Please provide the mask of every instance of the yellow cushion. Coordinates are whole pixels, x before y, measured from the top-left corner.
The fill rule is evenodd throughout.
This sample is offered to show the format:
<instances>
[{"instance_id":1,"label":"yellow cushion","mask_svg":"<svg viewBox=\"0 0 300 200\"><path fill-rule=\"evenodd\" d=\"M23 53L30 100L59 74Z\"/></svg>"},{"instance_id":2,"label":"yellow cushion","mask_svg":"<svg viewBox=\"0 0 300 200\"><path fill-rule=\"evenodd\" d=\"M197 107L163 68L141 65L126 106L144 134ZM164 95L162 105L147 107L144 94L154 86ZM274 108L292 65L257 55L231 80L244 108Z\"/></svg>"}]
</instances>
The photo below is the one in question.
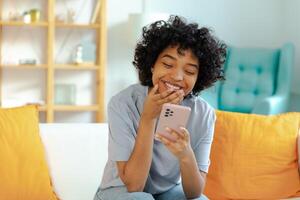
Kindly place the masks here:
<instances>
[{"instance_id":1,"label":"yellow cushion","mask_svg":"<svg viewBox=\"0 0 300 200\"><path fill-rule=\"evenodd\" d=\"M57 200L56 196L52 189L51 182L45 157L43 146L39 134L38 115L37 106L24 106L24 107L5 109L0 109L0 199L11 200Z\"/></svg>"},{"instance_id":2,"label":"yellow cushion","mask_svg":"<svg viewBox=\"0 0 300 200\"><path fill-rule=\"evenodd\" d=\"M214 138L211 151L211 165L207 177L207 181L205 190L205 194L211 199L280 199L292 196L299 196L300 185L297 161L297 132L300 121L300 113L289 113L278 115L268 116L217 111L217 118Z\"/></svg>"}]
</instances>

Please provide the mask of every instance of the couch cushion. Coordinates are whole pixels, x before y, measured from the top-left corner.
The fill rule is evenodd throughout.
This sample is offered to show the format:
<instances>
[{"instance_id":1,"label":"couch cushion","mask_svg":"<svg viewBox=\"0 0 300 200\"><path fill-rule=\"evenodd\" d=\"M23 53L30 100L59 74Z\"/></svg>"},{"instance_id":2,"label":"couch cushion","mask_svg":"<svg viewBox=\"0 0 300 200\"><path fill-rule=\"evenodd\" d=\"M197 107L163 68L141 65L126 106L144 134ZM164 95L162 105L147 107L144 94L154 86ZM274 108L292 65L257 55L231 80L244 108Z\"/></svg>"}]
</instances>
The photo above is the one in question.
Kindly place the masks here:
<instances>
[{"instance_id":1,"label":"couch cushion","mask_svg":"<svg viewBox=\"0 0 300 200\"><path fill-rule=\"evenodd\" d=\"M45 146L46 154L55 191L60 199L65 200L86 200L93 199L97 189L100 184L102 175L107 159L108 129L107 124L85 123L70 123L66 124L53 123L49 124L40 124L41 134L42 140Z\"/></svg>"},{"instance_id":2,"label":"couch cushion","mask_svg":"<svg viewBox=\"0 0 300 200\"><path fill-rule=\"evenodd\" d=\"M45 159L44 150L39 134L38 119L38 112L36 106L27 106L23 107L6 109L0 109L0 157L1 161L0 168L0 199L10 200L21 199L39 200L43 199L52 200L57 199L52 189L50 178L46 161Z\"/></svg>"},{"instance_id":3,"label":"couch cushion","mask_svg":"<svg viewBox=\"0 0 300 200\"><path fill-rule=\"evenodd\" d=\"M205 193L210 199L280 199L295 196L299 196L300 185L297 161L297 134L300 121L300 113L292 113L270 116L226 112L222 111L217 111L217 118L214 138L211 151L211 164L207 178Z\"/></svg>"}]
</instances>

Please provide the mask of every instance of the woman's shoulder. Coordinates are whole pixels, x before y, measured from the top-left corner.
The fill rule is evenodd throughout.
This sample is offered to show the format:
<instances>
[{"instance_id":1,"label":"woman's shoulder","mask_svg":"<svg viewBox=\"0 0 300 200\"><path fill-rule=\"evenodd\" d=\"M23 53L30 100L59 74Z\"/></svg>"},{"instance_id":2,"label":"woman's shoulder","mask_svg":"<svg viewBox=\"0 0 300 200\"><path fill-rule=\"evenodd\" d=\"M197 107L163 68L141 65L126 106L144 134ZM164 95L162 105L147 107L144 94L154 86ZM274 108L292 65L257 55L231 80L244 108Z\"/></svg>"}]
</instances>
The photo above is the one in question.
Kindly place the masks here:
<instances>
[{"instance_id":1,"label":"woman's shoulder","mask_svg":"<svg viewBox=\"0 0 300 200\"><path fill-rule=\"evenodd\" d=\"M189 101L191 108L191 114L189 120L189 126L191 133L191 142L193 139L193 145L195 146L202 137L208 134L211 135L213 134L212 128L213 128L215 123L216 117L215 109L208 103L203 99L201 97L197 96L198 97L195 97Z\"/></svg>"},{"instance_id":2,"label":"woman's shoulder","mask_svg":"<svg viewBox=\"0 0 300 200\"><path fill-rule=\"evenodd\" d=\"M202 98L199 96L195 96L188 98L185 103L187 106L191 107L192 111L197 112L199 112L203 114L206 113L214 113L215 111L215 109L207 102Z\"/></svg>"}]
</instances>

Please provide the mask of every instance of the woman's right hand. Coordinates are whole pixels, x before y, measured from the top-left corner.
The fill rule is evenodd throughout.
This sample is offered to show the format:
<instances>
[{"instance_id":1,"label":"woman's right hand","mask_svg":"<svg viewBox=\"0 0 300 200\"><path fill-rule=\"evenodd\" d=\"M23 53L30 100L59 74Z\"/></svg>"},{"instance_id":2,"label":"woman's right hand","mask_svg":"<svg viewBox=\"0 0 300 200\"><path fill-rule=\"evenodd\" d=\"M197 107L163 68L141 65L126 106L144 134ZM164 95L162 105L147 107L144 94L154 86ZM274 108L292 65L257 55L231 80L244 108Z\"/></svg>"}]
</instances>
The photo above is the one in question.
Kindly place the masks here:
<instances>
[{"instance_id":1,"label":"woman's right hand","mask_svg":"<svg viewBox=\"0 0 300 200\"><path fill-rule=\"evenodd\" d=\"M171 90L167 90L161 93L158 93L158 85L156 84L150 91L148 94L144 103L144 109L141 117L145 117L151 120L156 119L159 115L161 111L163 103L167 103L178 104L183 100L184 94L183 90L176 90L178 91Z\"/></svg>"}]
</instances>

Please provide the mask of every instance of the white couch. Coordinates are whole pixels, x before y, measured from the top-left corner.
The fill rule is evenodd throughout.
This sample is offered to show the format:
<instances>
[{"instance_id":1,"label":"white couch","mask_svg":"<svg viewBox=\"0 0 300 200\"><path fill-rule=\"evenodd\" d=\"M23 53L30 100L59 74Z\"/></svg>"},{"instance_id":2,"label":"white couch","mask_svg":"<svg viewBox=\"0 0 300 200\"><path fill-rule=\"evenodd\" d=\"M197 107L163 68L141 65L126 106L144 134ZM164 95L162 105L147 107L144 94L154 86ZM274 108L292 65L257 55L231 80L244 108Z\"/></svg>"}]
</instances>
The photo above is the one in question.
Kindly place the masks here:
<instances>
[{"instance_id":1,"label":"white couch","mask_svg":"<svg viewBox=\"0 0 300 200\"><path fill-rule=\"evenodd\" d=\"M40 124L40 132L42 141L44 144L49 168L55 191L58 196L61 200L92 200L100 183L104 167L107 159L108 129L107 124L88 124L84 123L70 124L62 124L54 123L52 124Z\"/></svg>"}]
</instances>

